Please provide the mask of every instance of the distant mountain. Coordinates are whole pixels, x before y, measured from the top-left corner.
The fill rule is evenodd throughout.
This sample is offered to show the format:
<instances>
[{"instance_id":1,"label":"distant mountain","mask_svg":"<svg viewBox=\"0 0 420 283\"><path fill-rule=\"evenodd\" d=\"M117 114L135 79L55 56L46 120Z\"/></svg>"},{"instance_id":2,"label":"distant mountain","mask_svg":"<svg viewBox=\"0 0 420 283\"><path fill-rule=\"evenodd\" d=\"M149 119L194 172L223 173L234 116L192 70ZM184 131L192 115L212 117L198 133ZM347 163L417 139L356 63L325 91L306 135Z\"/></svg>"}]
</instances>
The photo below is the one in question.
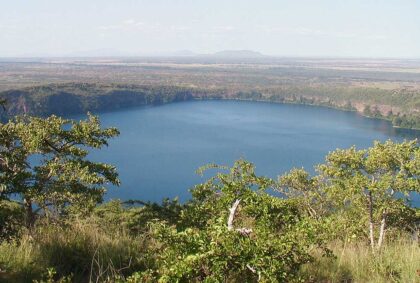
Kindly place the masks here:
<instances>
[{"instance_id":1,"label":"distant mountain","mask_svg":"<svg viewBox=\"0 0 420 283\"><path fill-rule=\"evenodd\" d=\"M250 50L224 50L212 54L210 55L216 57L231 58L256 58L265 57L265 55L259 52L254 51Z\"/></svg>"}]
</instances>

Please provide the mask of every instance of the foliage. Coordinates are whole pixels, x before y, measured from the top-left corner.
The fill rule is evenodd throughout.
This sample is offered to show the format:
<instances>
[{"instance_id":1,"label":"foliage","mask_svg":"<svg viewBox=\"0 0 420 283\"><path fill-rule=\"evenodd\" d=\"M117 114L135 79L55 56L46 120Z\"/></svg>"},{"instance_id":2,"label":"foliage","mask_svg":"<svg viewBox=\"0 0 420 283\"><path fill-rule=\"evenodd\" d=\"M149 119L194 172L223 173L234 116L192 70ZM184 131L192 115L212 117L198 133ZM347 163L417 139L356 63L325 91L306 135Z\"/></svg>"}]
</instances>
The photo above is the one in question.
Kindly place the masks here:
<instances>
[{"instance_id":1,"label":"foliage","mask_svg":"<svg viewBox=\"0 0 420 283\"><path fill-rule=\"evenodd\" d=\"M380 248L384 240L386 231L393 228L402 229L408 229L415 219L415 210L409 206L411 193L420 192L419 170L420 166L420 150L416 141L409 141L398 143L388 141L384 143L375 142L373 147L366 150L358 150L354 147L329 153L326 158L326 163L318 166L319 175L312 177L302 169L295 169L280 178L278 190L288 196L299 200L304 210L312 217L323 221L332 237L336 237L338 232L343 233L345 238L369 235L369 239L373 248ZM377 231L373 230L376 225L381 226ZM373 239L378 236L377 242Z\"/></svg>"},{"instance_id":2,"label":"foliage","mask_svg":"<svg viewBox=\"0 0 420 283\"><path fill-rule=\"evenodd\" d=\"M99 221L98 225L108 226L109 229L117 228L118 231L125 228L133 235L137 235L149 231L148 223L152 221L163 221L169 224L174 224L178 222L180 214L184 207L185 206L179 203L177 199L172 200L164 199L161 204L138 201L127 201L123 202L119 200L111 200L95 208L92 215L95 216L96 221ZM111 223L116 225L108 225Z\"/></svg>"},{"instance_id":3,"label":"foliage","mask_svg":"<svg viewBox=\"0 0 420 283\"><path fill-rule=\"evenodd\" d=\"M347 150L338 150L329 154L326 159L328 163L318 166L322 176L327 178L329 195L336 198L339 202L366 212L370 227L370 240L373 249L375 247L373 226L380 224L379 239L376 245L379 249L383 242L387 225L393 225L392 220L399 220L409 203L410 193L415 192L420 192L420 185L419 174L420 150L416 141L397 143L388 141L384 143L375 142L373 147L366 150L357 150L353 147Z\"/></svg>"},{"instance_id":4,"label":"foliage","mask_svg":"<svg viewBox=\"0 0 420 283\"><path fill-rule=\"evenodd\" d=\"M45 278L41 280L34 280L34 283L71 283L71 276L66 276L61 278L57 280L56 281L54 277L55 277L57 273L55 269L53 268L47 268L47 270L44 276Z\"/></svg>"},{"instance_id":5,"label":"foliage","mask_svg":"<svg viewBox=\"0 0 420 283\"><path fill-rule=\"evenodd\" d=\"M406 115L405 114L401 116L395 116L392 121L393 125L398 127L405 128L420 129L420 117L416 116Z\"/></svg>"},{"instance_id":6,"label":"foliage","mask_svg":"<svg viewBox=\"0 0 420 283\"><path fill-rule=\"evenodd\" d=\"M21 226L23 223L23 212L22 208L18 203L4 200L0 200L0 242L3 240L7 240L16 235L20 232Z\"/></svg>"},{"instance_id":7,"label":"foliage","mask_svg":"<svg viewBox=\"0 0 420 283\"><path fill-rule=\"evenodd\" d=\"M134 236L124 228L125 232L115 233L119 225L113 222L107 223L96 216L89 220L78 222L73 221L61 229L55 228L44 222L42 230L34 229L32 240L23 234L17 241L5 241L0 244L0 282L31 282L35 280L48 280L45 271L53 268L55 280L72 275L73 282L106 282L128 282L132 283L151 282L156 279L152 273L145 272L146 268L154 266L154 259L148 255L148 251L155 250L154 244L147 234ZM384 246L380 253L373 256L369 247L362 238L352 242L331 241L328 245L336 257L325 257L321 251L315 250L311 252L313 260L303 265L297 276L301 278L306 282L418 282L417 270L420 259L420 249L418 243L412 241L406 234L402 234L397 238ZM230 282L238 282L240 278L231 278ZM155 258L160 255L151 253ZM252 280L242 280L247 283ZM101 224L92 225L96 222Z\"/></svg>"},{"instance_id":8,"label":"foliage","mask_svg":"<svg viewBox=\"0 0 420 283\"><path fill-rule=\"evenodd\" d=\"M159 242L153 253L161 255L156 259L156 267L144 272L144 276L152 276L161 282L207 281L212 282L244 280L250 282L259 280L263 281L278 282L288 281L296 277L301 265L311 260L310 246L319 244L314 227L304 218L300 216L292 201L283 200L269 194L265 191L273 185L273 181L265 177L256 176L253 164L240 160L235 163L228 173L219 173L208 181L195 187L192 191L193 198L182 211L178 225L169 225L164 222L155 222L150 224L151 237ZM229 209L236 200L240 200L239 210L235 211L234 225L238 229L229 229L228 219Z\"/></svg>"},{"instance_id":9,"label":"foliage","mask_svg":"<svg viewBox=\"0 0 420 283\"><path fill-rule=\"evenodd\" d=\"M107 164L90 161L86 158L88 154L87 148L93 148L98 149L106 145L109 138L116 136L118 132L115 128L101 129L99 119L89 114L87 120L76 122L53 116L46 118L26 117L19 117L5 124L0 124L0 199L9 199L13 196L18 196L24 203L27 214L28 224L33 223L33 203L48 216L63 213L68 204L79 205L78 210L83 211L90 208L100 201L105 190L104 185L109 182L115 185L119 185L118 175L114 167Z\"/></svg>"}]
</instances>

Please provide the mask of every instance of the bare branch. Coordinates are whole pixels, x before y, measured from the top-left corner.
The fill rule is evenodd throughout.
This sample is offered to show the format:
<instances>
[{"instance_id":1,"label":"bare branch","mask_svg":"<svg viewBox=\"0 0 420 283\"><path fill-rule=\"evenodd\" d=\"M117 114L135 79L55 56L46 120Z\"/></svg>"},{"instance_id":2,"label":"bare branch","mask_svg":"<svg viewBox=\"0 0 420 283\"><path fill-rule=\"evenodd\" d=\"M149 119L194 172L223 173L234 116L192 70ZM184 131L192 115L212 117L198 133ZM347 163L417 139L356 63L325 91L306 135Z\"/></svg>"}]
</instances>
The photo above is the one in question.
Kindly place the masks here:
<instances>
[{"instance_id":1,"label":"bare branch","mask_svg":"<svg viewBox=\"0 0 420 283\"><path fill-rule=\"evenodd\" d=\"M228 229L230 231L234 229L233 226L233 222L235 214L240 202L240 199L237 199L229 210L230 211L227 223ZM252 229L248 228L239 228L234 230L245 236L249 236L252 231ZM258 274L258 281L260 281L260 273L256 271L256 269L247 264L246 266L249 270L255 274Z\"/></svg>"},{"instance_id":2,"label":"bare branch","mask_svg":"<svg viewBox=\"0 0 420 283\"><path fill-rule=\"evenodd\" d=\"M230 231L234 229L233 224L235 214L240 202L240 199L237 199L229 210L230 212L227 223L228 229ZM236 231L243 235L248 235L254 231L250 228L238 228L234 230Z\"/></svg>"},{"instance_id":3,"label":"bare branch","mask_svg":"<svg viewBox=\"0 0 420 283\"><path fill-rule=\"evenodd\" d=\"M230 212L228 219L227 225L228 227L228 231L233 230L233 222L235 214L235 213L240 202L240 201L241 200L237 199L229 210Z\"/></svg>"},{"instance_id":4,"label":"bare branch","mask_svg":"<svg viewBox=\"0 0 420 283\"><path fill-rule=\"evenodd\" d=\"M258 281L260 281L261 277L261 276L260 272L257 272L255 268L251 267L248 263L246 266L249 270L255 274L258 274Z\"/></svg>"}]
</instances>

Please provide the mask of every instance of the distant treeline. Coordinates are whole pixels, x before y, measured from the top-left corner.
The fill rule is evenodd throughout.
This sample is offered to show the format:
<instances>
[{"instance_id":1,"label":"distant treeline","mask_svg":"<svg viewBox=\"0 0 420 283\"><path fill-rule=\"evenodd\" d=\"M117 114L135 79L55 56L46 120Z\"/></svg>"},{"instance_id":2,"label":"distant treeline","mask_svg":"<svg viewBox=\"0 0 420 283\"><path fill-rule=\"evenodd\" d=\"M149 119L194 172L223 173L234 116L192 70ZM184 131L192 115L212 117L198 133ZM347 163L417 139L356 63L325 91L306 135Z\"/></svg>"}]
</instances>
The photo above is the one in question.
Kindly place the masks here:
<instances>
[{"instance_id":1,"label":"distant treeline","mask_svg":"<svg viewBox=\"0 0 420 283\"><path fill-rule=\"evenodd\" d=\"M396 127L420 129L420 95L417 91L405 90L386 90L369 87L310 86L287 85L280 87L247 89L223 88L205 88L157 85L111 84L81 83L67 83L63 84L50 84L0 92L0 99L7 99L7 111L1 114L3 120L11 116L25 113L32 115L47 116L52 114L61 115L114 110L145 105L155 105L179 101L184 101L196 99L233 99L271 101L281 103L290 103L305 104L331 107L346 110L357 111L365 116L390 120Z\"/></svg>"}]
</instances>

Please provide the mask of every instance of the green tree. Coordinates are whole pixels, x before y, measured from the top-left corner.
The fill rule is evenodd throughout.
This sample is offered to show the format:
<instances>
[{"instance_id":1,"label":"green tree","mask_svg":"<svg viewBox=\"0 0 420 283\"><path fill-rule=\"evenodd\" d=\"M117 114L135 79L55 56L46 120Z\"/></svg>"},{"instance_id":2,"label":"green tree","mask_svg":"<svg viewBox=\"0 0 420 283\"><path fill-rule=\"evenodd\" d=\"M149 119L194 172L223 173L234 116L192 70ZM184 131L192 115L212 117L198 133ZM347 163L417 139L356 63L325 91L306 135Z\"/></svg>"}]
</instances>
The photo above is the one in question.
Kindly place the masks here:
<instances>
[{"instance_id":1,"label":"green tree","mask_svg":"<svg viewBox=\"0 0 420 283\"><path fill-rule=\"evenodd\" d=\"M375 142L373 147L366 150L358 150L354 147L343 150L337 150L327 155L325 164L320 165L318 169L326 184L327 195L338 200L344 206L356 208L367 215L369 240L373 251L380 249L383 244L389 221L398 221L409 207L411 192L420 192L420 151L416 140L399 143L388 141L384 143ZM376 225L380 228L375 232Z\"/></svg>"},{"instance_id":2,"label":"green tree","mask_svg":"<svg viewBox=\"0 0 420 283\"><path fill-rule=\"evenodd\" d=\"M284 282L297 278L300 267L311 260L311 247L319 244L316 231L309 220L302 215L294 204L294 200L281 199L265 192L274 185L274 181L268 178L256 175L254 165L241 159L227 172L221 172L206 182L195 187L192 191L193 198L183 207L177 224L173 225L160 221L150 224L150 236L154 241L154 248L150 251L152 255L159 254L153 267L140 275L146 280L154 279L159 282L228 282L232 281L257 282Z\"/></svg>"},{"instance_id":3,"label":"green tree","mask_svg":"<svg viewBox=\"0 0 420 283\"><path fill-rule=\"evenodd\" d=\"M304 212L312 218L319 219L325 216L328 211L328 200L325 194L325 186L319 176L311 177L310 174L303 169L294 168L289 172L279 177L278 182L275 187L276 190L289 199L294 199L299 206L300 210Z\"/></svg>"},{"instance_id":4,"label":"green tree","mask_svg":"<svg viewBox=\"0 0 420 283\"><path fill-rule=\"evenodd\" d=\"M87 160L88 148L100 148L107 145L108 139L118 135L118 130L114 128L101 129L100 123L98 118L89 114L87 119L77 122L53 116L47 118L27 117L18 117L5 124L0 124L0 198L5 199L16 197L21 200L26 212L26 220L27 226L32 226L34 219L34 204L38 211L43 211L47 216L60 214L70 204L85 208L91 207L102 199L106 183L119 184L118 175L114 166L106 164Z\"/></svg>"}]
</instances>

